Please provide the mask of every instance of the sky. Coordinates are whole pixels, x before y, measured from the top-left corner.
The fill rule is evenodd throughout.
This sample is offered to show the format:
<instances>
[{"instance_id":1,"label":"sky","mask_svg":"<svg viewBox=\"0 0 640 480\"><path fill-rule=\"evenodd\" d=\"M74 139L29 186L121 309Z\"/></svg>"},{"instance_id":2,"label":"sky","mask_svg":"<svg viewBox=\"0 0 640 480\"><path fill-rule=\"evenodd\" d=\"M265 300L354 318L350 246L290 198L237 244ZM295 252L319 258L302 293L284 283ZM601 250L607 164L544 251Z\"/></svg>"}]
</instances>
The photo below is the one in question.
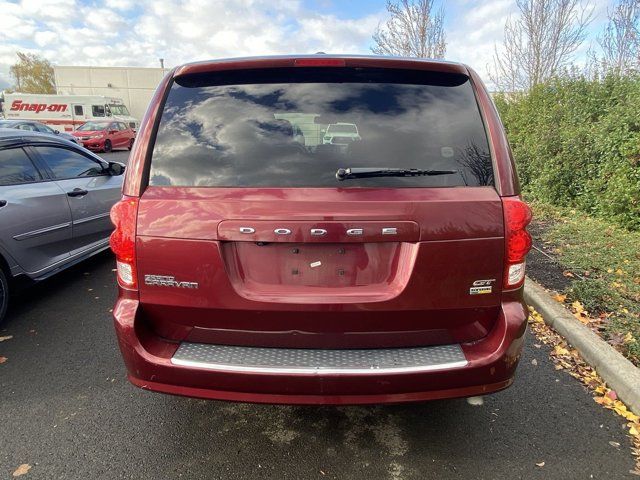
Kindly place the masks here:
<instances>
[{"instance_id":1,"label":"sky","mask_svg":"<svg viewBox=\"0 0 640 480\"><path fill-rule=\"evenodd\" d=\"M166 67L203 59L255 55L326 52L335 53L370 54L373 34L380 23L388 18L383 0L27 0L0 0L0 90L10 85L9 67L16 62L16 50L40 54L55 65L131 66L159 66L159 58L163 58ZM467 63L476 69L484 79L488 80L487 67L491 63L495 45L501 43L505 20L516 11L515 0L435 0L444 9L447 44L446 59ZM589 0L594 12L594 20L589 28L590 37L577 55L579 61L605 24L607 12L614 0Z\"/></svg>"}]
</instances>

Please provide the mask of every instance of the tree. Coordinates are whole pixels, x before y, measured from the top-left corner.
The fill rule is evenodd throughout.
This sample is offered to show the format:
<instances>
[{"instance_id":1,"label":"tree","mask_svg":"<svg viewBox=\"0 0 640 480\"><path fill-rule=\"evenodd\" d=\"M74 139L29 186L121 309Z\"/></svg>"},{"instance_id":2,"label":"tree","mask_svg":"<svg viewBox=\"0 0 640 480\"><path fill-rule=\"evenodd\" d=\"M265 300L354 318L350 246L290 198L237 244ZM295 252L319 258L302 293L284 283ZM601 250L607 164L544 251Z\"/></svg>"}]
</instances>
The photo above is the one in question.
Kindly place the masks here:
<instances>
[{"instance_id":1,"label":"tree","mask_svg":"<svg viewBox=\"0 0 640 480\"><path fill-rule=\"evenodd\" d=\"M391 17L382 28L380 24L373 36L375 44L371 49L374 53L383 55L406 56L424 58L434 58L439 59L444 57L446 50L446 38L443 26L444 12L442 8L435 12L434 5L434 0L402 0L398 3L387 0L386 8Z\"/></svg>"},{"instance_id":2,"label":"tree","mask_svg":"<svg viewBox=\"0 0 640 480\"><path fill-rule=\"evenodd\" d=\"M608 23L602 35L598 40L603 52L603 64L606 71L612 71L618 74L640 69L640 0L620 0L612 11L610 9Z\"/></svg>"},{"instance_id":3,"label":"tree","mask_svg":"<svg viewBox=\"0 0 640 480\"><path fill-rule=\"evenodd\" d=\"M515 0L520 13L515 19L510 17L505 24L503 48L495 47L493 69L490 73L490 79L499 89L510 92L529 89L534 86L566 71L576 51L585 40L587 27L592 19L592 9L589 5L581 6L580 0Z\"/></svg>"},{"instance_id":4,"label":"tree","mask_svg":"<svg viewBox=\"0 0 640 480\"><path fill-rule=\"evenodd\" d=\"M49 61L37 55L27 53L17 52L18 62L10 67L10 74L15 80L15 84L14 89L19 92L26 93L37 93L46 94L55 93L54 71L52 66Z\"/></svg>"}]
</instances>

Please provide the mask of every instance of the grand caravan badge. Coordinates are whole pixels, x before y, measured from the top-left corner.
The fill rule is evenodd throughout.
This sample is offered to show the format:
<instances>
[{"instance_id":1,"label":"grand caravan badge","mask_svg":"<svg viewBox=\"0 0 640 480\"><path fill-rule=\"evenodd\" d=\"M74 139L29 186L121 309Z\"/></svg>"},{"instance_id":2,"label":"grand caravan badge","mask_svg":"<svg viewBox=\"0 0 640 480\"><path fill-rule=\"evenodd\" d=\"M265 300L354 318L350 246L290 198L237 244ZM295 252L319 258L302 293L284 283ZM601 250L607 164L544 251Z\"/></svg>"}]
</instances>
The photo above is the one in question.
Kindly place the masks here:
<instances>
[{"instance_id":1,"label":"grand caravan badge","mask_svg":"<svg viewBox=\"0 0 640 480\"><path fill-rule=\"evenodd\" d=\"M150 285L168 287L180 288L197 289L199 285L197 282L180 281L176 281L174 276L154 275L145 275L144 280L145 285Z\"/></svg>"},{"instance_id":2,"label":"grand caravan badge","mask_svg":"<svg viewBox=\"0 0 640 480\"><path fill-rule=\"evenodd\" d=\"M471 295L489 294L492 293L492 286L494 282L495 284L495 279L484 279L482 280L477 280L473 282L473 286L470 288L469 293Z\"/></svg>"}]
</instances>

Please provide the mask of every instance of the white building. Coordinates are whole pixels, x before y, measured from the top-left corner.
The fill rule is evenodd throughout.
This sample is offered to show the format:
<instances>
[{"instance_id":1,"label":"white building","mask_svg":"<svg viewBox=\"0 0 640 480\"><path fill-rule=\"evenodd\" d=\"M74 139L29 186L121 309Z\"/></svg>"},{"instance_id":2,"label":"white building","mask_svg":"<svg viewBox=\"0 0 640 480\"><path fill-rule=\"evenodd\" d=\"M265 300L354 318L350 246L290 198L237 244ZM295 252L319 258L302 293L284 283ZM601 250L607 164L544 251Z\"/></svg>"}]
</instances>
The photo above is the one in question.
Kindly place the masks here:
<instances>
[{"instance_id":1,"label":"white building","mask_svg":"<svg viewBox=\"0 0 640 480\"><path fill-rule=\"evenodd\" d=\"M54 66L54 71L57 94L76 95L98 95L121 98L133 117L141 120L154 93L156 88L168 69L156 68L128 67L110 67Z\"/></svg>"}]
</instances>

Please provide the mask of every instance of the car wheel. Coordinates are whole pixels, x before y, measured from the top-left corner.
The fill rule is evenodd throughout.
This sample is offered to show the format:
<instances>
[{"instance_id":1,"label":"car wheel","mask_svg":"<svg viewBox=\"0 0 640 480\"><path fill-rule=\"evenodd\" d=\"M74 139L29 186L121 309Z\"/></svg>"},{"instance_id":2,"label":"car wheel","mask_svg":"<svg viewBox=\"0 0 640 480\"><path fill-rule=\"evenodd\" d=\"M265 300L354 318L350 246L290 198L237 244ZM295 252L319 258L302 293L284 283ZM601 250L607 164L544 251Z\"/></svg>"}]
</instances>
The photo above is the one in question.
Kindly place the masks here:
<instances>
[{"instance_id":1,"label":"car wheel","mask_svg":"<svg viewBox=\"0 0 640 480\"><path fill-rule=\"evenodd\" d=\"M0 325L4 318L7 308L9 300L9 292L8 283L4 271L0 267Z\"/></svg>"},{"instance_id":2,"label":"car wheel","mask_svg":"<svg viewBox=\"0 0 640 480\"><path fill-rule=\"evenodd\" d=\"M134 139L130 139L128 147L128 150L131 150L133 146L134 143Z\"/></svg>"},{"instance_id":3,"label":"car wheel","mask_svg":"<svg viewBox=\"0 0 640 480\"><path fill-rule=\"evenodd\" d=\"M112 145L110 140L105 140L104 145L104 152L111 152L112 150Z\"/></svg>"}]
</instances>

